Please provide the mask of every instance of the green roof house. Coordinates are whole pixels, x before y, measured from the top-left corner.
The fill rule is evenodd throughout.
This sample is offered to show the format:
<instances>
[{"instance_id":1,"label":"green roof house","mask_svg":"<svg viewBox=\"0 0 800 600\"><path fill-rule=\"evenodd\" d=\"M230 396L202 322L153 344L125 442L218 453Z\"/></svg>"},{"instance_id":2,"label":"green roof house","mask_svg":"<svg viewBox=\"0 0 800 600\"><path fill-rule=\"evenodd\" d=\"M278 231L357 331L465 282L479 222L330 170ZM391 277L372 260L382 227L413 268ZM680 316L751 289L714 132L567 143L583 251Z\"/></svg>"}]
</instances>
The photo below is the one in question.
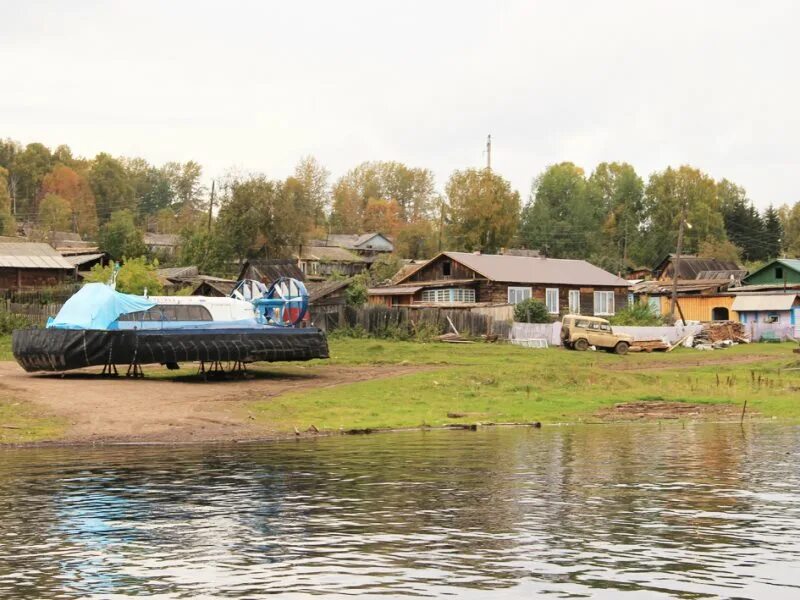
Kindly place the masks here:
<instances>
[{"instance_id":1,"label":"green roof house","mask_svg":"<svg viewBox=\"0 0 800 600\"><path fill-rule=\"evenodd\" d=\"M750 274L742 282L747 285L777 286L788 285L800 285L800 259L776 259Z\"/></svg>"}]
</instances>

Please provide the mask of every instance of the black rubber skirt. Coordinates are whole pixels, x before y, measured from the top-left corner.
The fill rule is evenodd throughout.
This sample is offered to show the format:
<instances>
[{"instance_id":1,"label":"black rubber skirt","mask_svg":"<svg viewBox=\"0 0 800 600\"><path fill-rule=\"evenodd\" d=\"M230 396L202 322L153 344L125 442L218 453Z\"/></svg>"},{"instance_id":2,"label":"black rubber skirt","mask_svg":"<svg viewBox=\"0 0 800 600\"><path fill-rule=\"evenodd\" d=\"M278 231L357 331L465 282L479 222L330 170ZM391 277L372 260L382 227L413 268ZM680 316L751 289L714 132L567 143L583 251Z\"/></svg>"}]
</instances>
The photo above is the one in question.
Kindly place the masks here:
<instances>
[{"instance_id":1,"label":"black rubber skirt","mask_svg":"<svg viewBox=\"0 0 800 600\"><path fill-rule=\"evenodd\" d=\"M330 357L325 333L315 328L271 328L267 329L235 329L166 331L162 330L120 330L114 331L90 330L40 329L15 330L12 337L12 351L19 364L28 372L43 371L61 371L110 364L118 365L191 362L236 361L246 362L267 361L300 361Z\"/></svg>"}]
</instances>

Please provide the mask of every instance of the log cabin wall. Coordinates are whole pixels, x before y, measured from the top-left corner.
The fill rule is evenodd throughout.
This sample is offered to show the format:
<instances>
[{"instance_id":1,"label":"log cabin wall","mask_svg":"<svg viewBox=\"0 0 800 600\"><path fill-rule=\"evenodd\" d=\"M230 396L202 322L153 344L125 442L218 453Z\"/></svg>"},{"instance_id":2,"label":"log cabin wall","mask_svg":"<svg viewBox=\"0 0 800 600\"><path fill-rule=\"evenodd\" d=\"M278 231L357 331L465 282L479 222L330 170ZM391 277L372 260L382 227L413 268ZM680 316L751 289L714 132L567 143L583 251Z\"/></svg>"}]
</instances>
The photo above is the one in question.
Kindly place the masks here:
<instances>
[{"instance_id":1,"label":"log cabin wall","mask_svg":"<svg viewBox=\"0 0 800 600\"><path fill-rule=\"evenodd\" d=\"M72 276L72 272L58 269L31 269L6 267L8 268L0 268L0 289L5 290L16 290L28 288L50 287L55 286L63 282Z\"/></svg>"}]
</instances>

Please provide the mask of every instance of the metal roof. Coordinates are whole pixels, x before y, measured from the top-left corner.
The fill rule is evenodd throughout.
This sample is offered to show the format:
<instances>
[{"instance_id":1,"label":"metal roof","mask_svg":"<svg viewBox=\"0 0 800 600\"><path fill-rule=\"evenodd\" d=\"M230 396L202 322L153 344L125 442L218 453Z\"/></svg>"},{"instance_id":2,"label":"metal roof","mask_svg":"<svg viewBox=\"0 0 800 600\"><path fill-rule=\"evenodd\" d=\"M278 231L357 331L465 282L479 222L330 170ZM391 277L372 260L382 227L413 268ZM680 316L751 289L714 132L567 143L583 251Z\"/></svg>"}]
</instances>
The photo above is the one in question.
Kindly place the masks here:
<instances>
[{"instance_id":1,"label":"metal roof","mask_svg":"<svg viewBox=\"0 0 800 600\"><path fill-rule=\"evenodd\" d=\"M734 300L732 306L732 310L739 312L756 311L783 311L790 310L797 299L798 294L794 293L790 294L779 294L737 295Z\"/></svg>"},{"instance_id":2,"label":"metal roof","mask_svg":"<svg viewBox=\"0 0 800 600\"><path fill-rule=\"evenodd\" d=\"M11 268L38 269L54 269L73 270L74 266L70 263L48 244L44 243L23 242L21 243L0 243L0 267Z\"/></svg>"},{"instance_id":3,"label":"metal roof","mask_svg":"<svg viewBox=\"0 0 800 600\"><path fill-rule=\"evenodd\" d=\"M422 289L423 289L423 286L399 286L397 287L389 287L371 288L367 291L369 295L391 296L396 295L412 295Z\"/></svg>"},{"instance_id":4,"label":"metal roof","mask_svg":"<svg viewBox=\"0 0 800 600\"><path fill-rule=\"evenodd\" d=\"M729 261L681 254L680 265L678 276L679 279L698 279L701 272L706 271L740 271L744 269L734 261ZM669 254L654 268L654 273L659 277L665 272L670 271L671 276L670 266L674 266L675 254Z\"/></svg>"},{"instance_id":5,"label":"metal roof","mask_svg":"<svg viewBox=\"0 0 800 600\"><path fill-rule=\"evenodd\" d=\"M581 286L597 286L630 287L627 281L583 260L544 258L517 256L478 254L458 252L444 252L445 255L489 279L495 281L513 283L548 284L557 284Z\"/></svg>"},{"instance_id":6,"label":"metal roof","mask_svg":"<svg viewBox=\"0 0 800 600\"><path fill-rule=\"evenodd\" d=\"M92 254L83 254L66 256L63 258L73 266L81 265L101 258L106 255L103 253L96 253Z\"/></svg>"}]
</instances>

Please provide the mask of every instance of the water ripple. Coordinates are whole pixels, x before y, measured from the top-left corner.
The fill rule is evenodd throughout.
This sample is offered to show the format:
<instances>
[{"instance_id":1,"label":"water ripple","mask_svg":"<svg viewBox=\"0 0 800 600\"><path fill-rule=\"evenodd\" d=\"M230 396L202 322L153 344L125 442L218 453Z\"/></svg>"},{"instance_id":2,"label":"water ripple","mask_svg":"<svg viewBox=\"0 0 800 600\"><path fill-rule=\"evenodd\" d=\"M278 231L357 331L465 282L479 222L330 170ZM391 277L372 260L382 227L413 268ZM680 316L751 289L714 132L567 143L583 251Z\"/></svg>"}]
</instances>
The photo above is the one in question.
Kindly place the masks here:
<instances>
[{"instance_id":1,"label":"water ripple","mask_svg":"<svg viewBox=\"0 0 800 600\"><path fill-rule=\"evenodd\" d=\"M743 430L736 426L699 424L690 426L604 426L462 432L424 432L231 447L60 449L7 450L0 452L0 598L114 598L140 594L161 598L235 598L324 596L511 598L547 594L555 598L800 597L800 454L800 428L762 424Z\"/></svg>"}]
</instances>

